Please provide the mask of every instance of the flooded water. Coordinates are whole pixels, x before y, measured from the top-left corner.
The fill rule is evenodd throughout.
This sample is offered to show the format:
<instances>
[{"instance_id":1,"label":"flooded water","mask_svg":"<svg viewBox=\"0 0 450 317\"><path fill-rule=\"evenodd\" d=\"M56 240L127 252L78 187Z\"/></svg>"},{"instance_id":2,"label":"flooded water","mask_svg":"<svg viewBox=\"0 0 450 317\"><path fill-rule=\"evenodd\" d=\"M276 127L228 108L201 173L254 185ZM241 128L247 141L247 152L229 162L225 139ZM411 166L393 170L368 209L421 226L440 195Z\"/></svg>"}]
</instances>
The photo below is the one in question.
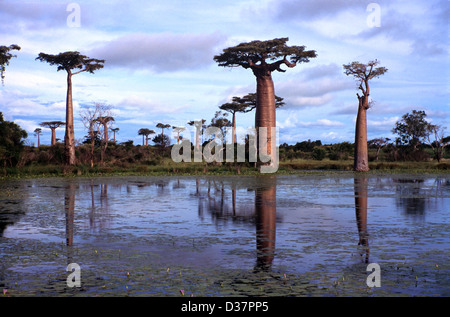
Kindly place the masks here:
<instances>
[{"instance_id":1,"label":"flooded water","mask_svg":"<svg viewBox=\"0 0 450 317\"><path fill-rule=\"evenodd\" d=\"M344 173L325 175L169 177L60 178L0 181L0 286L6 296L40 295L45 296L289 296L450 296L449 263L450 175L367 175ZM80 287L69 287L67 280L72 271L66 269L69 263L78 263ZM380 287L368 287L368 278L372 271L366 269L370 263L379 264L380 274L372 279L380 282Z\"/></svg>"}]
</instances>

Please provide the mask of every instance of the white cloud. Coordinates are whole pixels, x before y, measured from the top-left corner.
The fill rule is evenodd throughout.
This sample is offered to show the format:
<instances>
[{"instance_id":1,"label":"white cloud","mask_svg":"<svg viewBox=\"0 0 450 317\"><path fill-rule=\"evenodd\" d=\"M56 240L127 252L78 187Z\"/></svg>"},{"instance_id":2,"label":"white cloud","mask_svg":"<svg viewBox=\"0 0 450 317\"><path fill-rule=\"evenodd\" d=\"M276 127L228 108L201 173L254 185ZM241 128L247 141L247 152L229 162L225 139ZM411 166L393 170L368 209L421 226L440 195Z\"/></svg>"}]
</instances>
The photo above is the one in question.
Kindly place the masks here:
<instances>
[{"instance_id":1,"label":"white cloud","mask_svg":"<svg viewBox=\"0 0 450 317\"><path fill-rule=\"evenodd\" d=\"M113 40L104 43L100 43L98 47L89 52L90 55L100 56L107 61L104 65L130 68L136 70L143 70L145 69L157 72L168 72L180 70L202 68L213 63L213 59L215 48L224 41L225 37L217 32L207 34L182 34L168 33L146 34L138 33L128 34Z\"/></svg>"},{"instance_id":2,"label":"white cloud","mask_svg":"<svg viewBox=\"0 0 450 317\"><path fill-rule=\"evenodd\" d=\"M344 126L344 124L342 122L329 120L330 119L320 119L314 122L300 122L299 124L304 127L337 127Z\"/></svg>"}]
</instances>

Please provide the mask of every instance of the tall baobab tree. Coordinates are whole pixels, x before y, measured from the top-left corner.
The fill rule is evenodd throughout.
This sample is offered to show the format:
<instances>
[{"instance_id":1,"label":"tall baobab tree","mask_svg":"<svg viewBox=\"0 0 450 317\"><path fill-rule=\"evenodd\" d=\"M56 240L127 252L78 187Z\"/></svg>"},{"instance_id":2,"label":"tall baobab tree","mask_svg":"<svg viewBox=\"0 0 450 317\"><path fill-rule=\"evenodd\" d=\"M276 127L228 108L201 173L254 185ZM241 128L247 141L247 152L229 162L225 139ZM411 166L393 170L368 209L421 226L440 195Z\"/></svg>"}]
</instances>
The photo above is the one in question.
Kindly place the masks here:
<instances>
[{"instance_id":1,"label":"tall baobab tree","mask_svg":"<svg viewBox=\"0 0 450 317\"><path fill-rule=\"evenodd\" d=\"M116 132L117 134L120 129L118 128L112 128L110 129L113 133L113 140L115 144L116 142Z\"/></svg>"},{"instance_id":2,"label":"tall baobab tree","mask_svg":"<svg viewBox=\"0 0 450 317\"><path fill-rule=\"evenodd\" d=\"M48 122L44 122L40 123L40 126L48 128L50 128L52 133L51 140L51 144L52 146L56 144L56 135L55 130L61 126L66 124L64 123L66 122L58 121L52 121Z\"/></svg>"},{"instance_id":3,"label":"tall baobab tree","mask_svg":"<svg viewBox=\"0 0 450 317\"><path fill-rule=\"evenodd\" d=\"M4 82L4 77L5 79L4 73L6 69L6 66L8 66L11 58L15 57L17 56L9 52L15 50L19 51L21 49L20 46L16 45L17 44L13 44L9 46L0 46L0 75L2 83L3 86Z\"/></svg>"},{"instance_id":4,"label":"tall baobab tree","mask_svg":"<svg viewBox=\"0 0 450 317\"><path fill-rule=\"evenodd\" d=\"M42 129L41 128L36 128L34 131L36 137L37 135L38 141L38 149L40 146L40 134L42 133Z\"/></svg>"},{"instance_id":5,"label":"tall baobab tree","mask_svg":"<svg viewBox=\"0 0 450 317\"><path fill-rule=\"evenodd\" d=\"M259 150L264 152L270 156L272 165L276 160L275 153L272 153L272 148L275 144L276 140L272 140L271 129L276 127L275 92L272 76L272 71L286 72L280 66L285 65L290 68L295 67L298 63L309 62L309 58L315 58L317 53L313 50L307 51L304 46L286 46L287 38L276 38L276 39L264 41L253 41L224 49L223 53L214 57L219 66L228 67L242 67L246 69L251 69L256 78L256 103L255 126L257 133L262 127L268 129L267 142L263 149L259 145Z\"/></svg>"},{"instance_id":6,"label":"tall baobab tree","mask_svg":"<svg viewBox=\"0 0 450 317\"><path fill-rule=\"evenodd\" d=\"M357 92L358 105L358 109L356 122L355 137L354 168L355 171L369 171L368 154L367 129L367 111L370 107L369 96L370 89L369 88L369 80L380 76L387 72L386 67L376 67L379 63L379 61L375 60L368 63L369 64L364 64L357 62L353 62L349 64L343 65L344 73L348 76L350 75L354 77L359 85L358 89L362 92L361 96Z\"/></svg>"},{"instance_id":7,"label":"tall baobab tree","mask_svg":"<svg viewBox=\"0 0 450 317\"><path fill-rule=\"evenodd\" d=\"M66 127L64 140L65 144L65 149L66 163L69 165L75 165L75 140L74 131L73 112L72 89L72 76L84 72L95 73L93 72L104 67L104 60L95 59L82 55L78 52L74 51L67 51L69 52L64 52L57 55L46 54L41 52L36 59L50 64L58 66L56 71L65 70L67 73L67 83L66 106Z\"/></svg>"}]
</instances>

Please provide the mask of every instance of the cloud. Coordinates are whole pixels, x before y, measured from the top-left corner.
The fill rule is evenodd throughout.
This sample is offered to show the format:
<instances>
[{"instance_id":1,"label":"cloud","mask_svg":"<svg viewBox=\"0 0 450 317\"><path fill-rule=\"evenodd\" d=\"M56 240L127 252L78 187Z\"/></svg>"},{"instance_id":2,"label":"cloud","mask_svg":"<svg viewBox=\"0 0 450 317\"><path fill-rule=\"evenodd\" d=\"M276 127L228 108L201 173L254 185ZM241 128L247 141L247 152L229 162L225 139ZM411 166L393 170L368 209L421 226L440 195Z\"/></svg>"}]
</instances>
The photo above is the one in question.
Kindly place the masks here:
<instances>
[{"instance_id":1,"label":"cloud","mask_svg":"<svg viewBox=\"0 0 450 317\"><path fill-rule=\"evenodd\" d=\"M291 0L284 0L280 1L276 0L269 4L269 7L272 7L277 20L295 19L310 20L327 17L335 17L339 12L350 9L356 9L362 7L364 11L367 4L359 0L335 0L331 1L327 0L305 0L301 1Z\"/></svg>"},{"instance_id":2,"label":"cloud","mask_svg":"<svg viewBox=\"0 0 450 317\"><path fill-rule=\"evenodd\" d=\"M175 114L185 110L189 106L183 105L173 107L165 105L160 104L158 101L154 101L148 98L143 97L141 96L133 95L125 98L119 102L115 108L116 115L121 117L132 118L140 118L144 117L149 114Z\"/></svg>"},{"instance_id":3,"label":"cloud","mask_svg":"<svg viewBox=\"0 0 450 317\"><path fill-rule=\"evenodd\" d=\"M207 34L186 34L164 33L152 34L132 33L98 45L99 46L88 53L92 56L99 56L107 61L104 65L128 68L134 70L150 70L156 72L168 72L191 69L197 69L205 67L213 63L213 58L216 47L224 42L225 37L217 32Z\"/></svg>"},{"instance_id":4,"label":"cloud","mask_svg":"<svg viewBox=\"0 0 450 317\"><path fill-rule=\"evenodd\" d=\"M284 108L297 108L323 106L333 100L335 91L337 92L349 89L354 89L354 83L348 80L340 71L340 67L335 64L330 64L326 65L321 65L306 69L293 79L282 82L276 84L276 94L285 99L286 104Z\"/></svg>"},{"instance_id":5,"label":"cloud","mask_svg":"<svg viewBox=\"0 0 450 317\"><path fill-rule=\"evenodd\" d=\"M346 125L342 123L343 122L328 120L330 119L320 119L314 122L300 122L299 125L305 127L338 127Z\"/></svg>"}]
</instances>

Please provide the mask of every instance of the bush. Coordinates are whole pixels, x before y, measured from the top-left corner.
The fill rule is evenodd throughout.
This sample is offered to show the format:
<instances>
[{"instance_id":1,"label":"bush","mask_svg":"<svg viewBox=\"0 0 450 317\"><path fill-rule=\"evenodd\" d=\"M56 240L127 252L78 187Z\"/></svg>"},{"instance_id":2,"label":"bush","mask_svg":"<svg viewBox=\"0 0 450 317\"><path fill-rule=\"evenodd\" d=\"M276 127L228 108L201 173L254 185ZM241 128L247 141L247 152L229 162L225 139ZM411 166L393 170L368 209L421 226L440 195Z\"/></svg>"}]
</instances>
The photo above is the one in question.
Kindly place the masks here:
<instances>
[{"instance_id":1,"label":"bush","mask_svg":"<svg viewBox=\"0 0 450 317\"><path fill-rule=\"evenodd\" d=\"M326 155L326 151L324 149L317 147L315 147L312 152L312 158L315 160L322 160L324 159Z\"/></svg>"}]
</instances>

